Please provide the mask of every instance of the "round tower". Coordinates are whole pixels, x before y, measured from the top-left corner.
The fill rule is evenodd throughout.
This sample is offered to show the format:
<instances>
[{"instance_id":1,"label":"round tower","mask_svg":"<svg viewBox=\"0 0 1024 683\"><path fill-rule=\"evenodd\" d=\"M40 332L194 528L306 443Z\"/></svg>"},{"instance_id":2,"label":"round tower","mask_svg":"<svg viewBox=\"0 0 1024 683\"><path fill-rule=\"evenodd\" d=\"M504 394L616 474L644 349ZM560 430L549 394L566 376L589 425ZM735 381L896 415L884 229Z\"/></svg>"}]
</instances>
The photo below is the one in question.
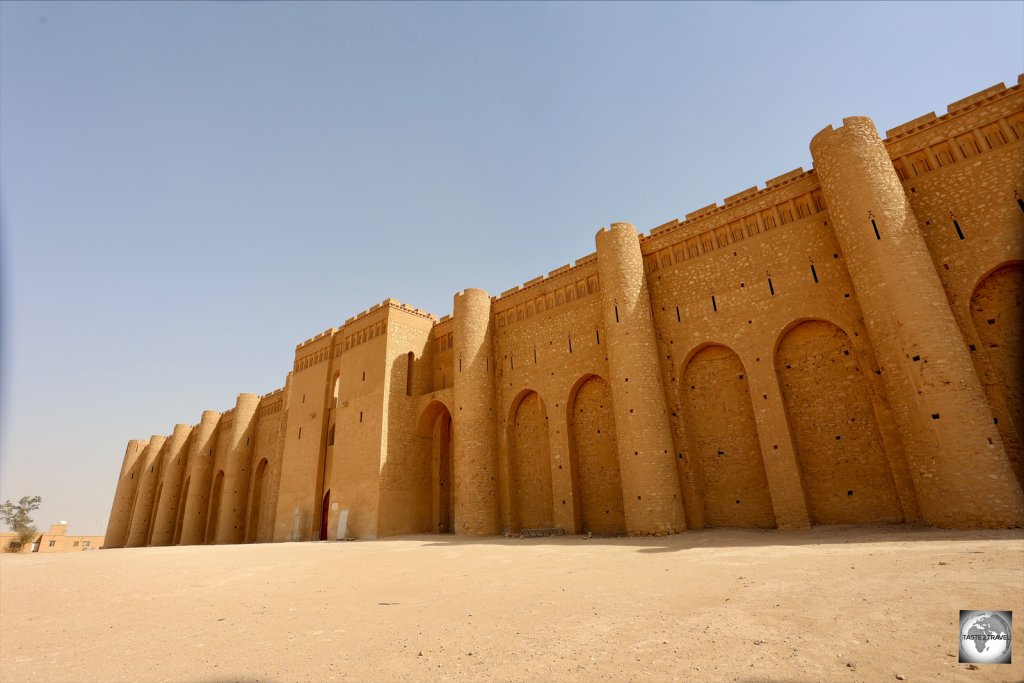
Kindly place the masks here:
<instances>
[{"instance_id":1,"label":"round tower","mask_svg":"<svg viewBox=\"0 0 1024 683\"><path fill-rule=\"evenodd\" d=\"M618 454L621 473L626 528L630 535L672 533L684 530L685 521L668 409L666 405L649 296L637 232L630 223L616 223L597 233L596 240L602 310L607 348Z\"/></svg>"},{"instance_id":2,"label":"round tower","mask_svg":"<svg viewBox=\"0 0 1024 683\"><path fill-rule=\"evenodd\" d=\"M148 440L130 440L124 456L110 516L104 538L104 548L117 548L124 547L131 518L132 507L135 499L138 483L138 465L140 456L148 445Z\"/></svg>"},{"instance_id":3,"label":"round tower","mask_svg":"<svg viewBox=\"0 0 1024 683\"><path fill-rule=\"evenodd\" d=\"M454 402L453 421L454 443L454 528L457 533L467 535L490 535L499 533L499 520L497 486L497 436L494 385L495 369L491 357L492 341L491 302L487 292L480 289L468 289L454 296L453 329L454 355Z\"/></svg>"},{"instance_id":4,"label":"round tower","mask_svg":"<svg viewBox=\"0 0 1024 683\"><path fill-rule=\"evenodd\" d=\"M215 540L217 544L244 542L245 518L251 456L253 448L252 444L255 428L255 415L260 400L258 395L248 393L238 394L228 445L228 454L224 474L224 485Z\"/></svg>"},{"instance_id":5,"label":"round tower","mask_svg":"<svg viewBox=\"0 0 1024 683\"><path fill-rule=\"evenodd\" d=\"M199 425L195 427L188 451L189 475L189 487L182 504L186 507L182 518L181 545L189 545L202 544L205 537L208 501L211 483L214 441L216 430L221 414L215 411L203 411Z\"/></svg>"},{"instance_id":6,"label":"round tower","mask_svg":"<svg viewBox=\"0 0 1024 683\"><path fill-rule=\"evenodd\" d=\"M159 435L153 435L150 440L144 452L140 457L137 490L126 543L126 547L140 547L147 545L152 517L156 488L160 475L161 457L167 437Z\"/></svg>"},{"instance_id":7,"label":"round tower","mask_svg":"<svg viewBox=\"0 0 1024 683\"><path fill-rule=\"evenodd\" d=\"M924 522L945 527L986 527L1017 526L1024 523L1024 496L1015 478L963 338L956 323L921 231L891 160L870 118L850 117L839 129L826 128L813 138L810 148L833 228L842 249L895 416L899 425Z\"/></svg>"},{"instance_id":8,"label":"round tower","mask_svg":"<svg viewBox=\"0 0 1024 683\"><path fill-rule=\"evenodd\" d=\"M167 445L163 471L163 482L156 505L156 514L149 544L153 546L163 546L172 544L179 506L183 502L179 501L180 491L187 453L187 442L192 429L188 424L177 424Z\"/></svg>"}]
</instances>

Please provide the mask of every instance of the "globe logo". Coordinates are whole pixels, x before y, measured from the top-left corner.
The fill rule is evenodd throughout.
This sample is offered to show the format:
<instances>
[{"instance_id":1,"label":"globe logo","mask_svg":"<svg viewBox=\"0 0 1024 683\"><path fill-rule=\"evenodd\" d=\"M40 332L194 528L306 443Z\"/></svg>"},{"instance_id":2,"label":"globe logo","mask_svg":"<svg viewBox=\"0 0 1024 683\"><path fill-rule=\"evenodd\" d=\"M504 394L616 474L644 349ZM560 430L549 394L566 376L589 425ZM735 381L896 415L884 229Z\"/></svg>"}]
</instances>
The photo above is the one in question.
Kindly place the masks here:
<instances>
[{"instance_id":1,"label":"globe logo","mask_svg":"<svg viewBox=\"0 0 1024 683\"><path fill-rule=\"evenodd\" d=\"M983 611L961 610L959 637L959 662L964 663L1011 663L1011 637L1012 613L1008 611Z\"/></svg>"}]
</instances>

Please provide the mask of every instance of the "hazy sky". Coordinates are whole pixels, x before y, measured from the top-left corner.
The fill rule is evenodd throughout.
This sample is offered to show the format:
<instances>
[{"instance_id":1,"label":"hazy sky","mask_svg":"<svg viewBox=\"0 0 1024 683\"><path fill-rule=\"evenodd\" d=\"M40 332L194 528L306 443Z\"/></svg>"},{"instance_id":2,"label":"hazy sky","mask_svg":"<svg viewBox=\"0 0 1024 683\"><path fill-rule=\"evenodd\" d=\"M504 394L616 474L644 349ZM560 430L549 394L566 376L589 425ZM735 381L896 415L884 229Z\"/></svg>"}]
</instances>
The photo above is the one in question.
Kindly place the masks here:
<instances>
[{"instance_id":1,"label":"hazy sky","mask_svg":"<svg viewBox=\"0 0 1024 683\"><path fill-rule=\"evenodd\" d=\"M1013 84L1024 67L1024 3L485 4L52 3L0 3L0 330L0 500L41 494L38 527L67 518L73 533L103 533L127 439L170 433L176 422L198 423L202 409L228 410L239 392L265 393L283 385L297 343L390 296L440 315L450 313L454 291L478 286L496 294L594 251L593 234L603 225L625 219L643 231L811 161L807 144L817 131L850 115L869 115L882 131L1001 81Z\"/></svg>"}]
</instances>

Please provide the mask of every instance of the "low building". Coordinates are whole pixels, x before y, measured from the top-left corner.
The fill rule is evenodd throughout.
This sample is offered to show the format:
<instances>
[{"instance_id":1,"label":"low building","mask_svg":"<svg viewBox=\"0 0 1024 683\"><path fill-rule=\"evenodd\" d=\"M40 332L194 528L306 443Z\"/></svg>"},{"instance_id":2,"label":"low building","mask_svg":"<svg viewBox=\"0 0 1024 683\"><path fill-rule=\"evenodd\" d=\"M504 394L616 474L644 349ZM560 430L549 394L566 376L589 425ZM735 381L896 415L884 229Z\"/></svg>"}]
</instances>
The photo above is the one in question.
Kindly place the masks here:
<instances>
[{"instance_id":1,"label":"low building","mask_svg":"<svg viewBox=\"0 0 1024 683\"><path fill-rule=\"evenodd\" d=\"M103 547L103 535L87 536L67 535L68 524L67 520L51 525L46 533L40 535L29 544L21 545L16 532L0 532L0 548L5 552L42 552L46 553L61 552L72 552L96 550Z\"/></svg>"}]
</instances>

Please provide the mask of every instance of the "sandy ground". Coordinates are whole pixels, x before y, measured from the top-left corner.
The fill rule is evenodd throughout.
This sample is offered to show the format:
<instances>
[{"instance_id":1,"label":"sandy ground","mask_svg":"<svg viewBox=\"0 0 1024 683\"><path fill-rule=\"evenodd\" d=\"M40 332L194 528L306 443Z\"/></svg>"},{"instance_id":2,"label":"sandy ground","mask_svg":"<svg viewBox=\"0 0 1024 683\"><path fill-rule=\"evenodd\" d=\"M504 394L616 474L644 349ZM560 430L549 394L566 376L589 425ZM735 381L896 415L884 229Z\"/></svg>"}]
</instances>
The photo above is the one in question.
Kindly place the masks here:
<instances>
[{"instance_id":1,"label":"sandy ground","mask_svg":"<svg viewBox=\"0 0 1024 683\"><path fill-rule=\"evenodd\" d=\"M378 541L118 550L50 555L0 556L0 677L1 681L529 681L600 680L843 681L932 680L967 681L1024 681L1024 531L952 532L894 527L831 527L802 532L708 530L669 537L637 539L464 539L423 535ZM1014 610L1013 665L983 665L973 671L956 662L959 609Z\"/></svg>"}]
</instances>

